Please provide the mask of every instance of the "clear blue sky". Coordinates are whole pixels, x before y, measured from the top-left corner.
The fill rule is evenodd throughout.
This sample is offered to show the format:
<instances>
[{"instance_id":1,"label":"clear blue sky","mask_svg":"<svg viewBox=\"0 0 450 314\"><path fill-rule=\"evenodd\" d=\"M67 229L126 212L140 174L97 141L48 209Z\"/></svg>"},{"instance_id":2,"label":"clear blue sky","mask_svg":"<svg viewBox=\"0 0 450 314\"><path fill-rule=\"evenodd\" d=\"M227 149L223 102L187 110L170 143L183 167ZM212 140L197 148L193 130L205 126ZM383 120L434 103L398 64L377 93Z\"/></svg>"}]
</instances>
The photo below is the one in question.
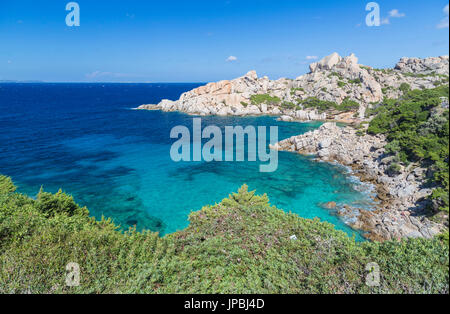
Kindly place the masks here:
<instances>
[{"instance_id":1,"label":"clear blue sky","mask_svg":"<svg viewBox=\"0 0 450 314\"><path fill-rule=\"evenodd\" d=\"M164 0L158 1L144 0L77 0L81 10L81 27L69 27L65 24L67 0L0 0L0 80L41 80L55 82L68 81L85 82L93 81L126 82L204 82L239 77L254 68L260 76L267 75L274 80L280 77L296 77L307 72L309 63L335 51L343 55L354 52L363 64L379 67L391 67L403 56L427 57L448 54L449 35L448 22L448 0L400 0L378 1L384 25L368 28L365 23L367 1L357 0L332 1L328 0ZM225 61L232 55L238 60Z\"/></svg>"}]
</instances>

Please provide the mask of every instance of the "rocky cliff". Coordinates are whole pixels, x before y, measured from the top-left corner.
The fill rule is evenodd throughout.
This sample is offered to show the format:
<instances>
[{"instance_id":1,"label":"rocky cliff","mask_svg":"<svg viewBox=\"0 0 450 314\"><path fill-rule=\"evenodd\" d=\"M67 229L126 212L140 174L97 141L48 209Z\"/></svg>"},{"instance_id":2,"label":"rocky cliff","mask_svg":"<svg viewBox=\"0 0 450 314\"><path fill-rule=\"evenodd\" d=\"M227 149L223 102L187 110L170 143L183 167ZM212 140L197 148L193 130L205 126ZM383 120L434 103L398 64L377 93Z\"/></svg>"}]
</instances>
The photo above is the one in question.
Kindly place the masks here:
<instances>
[{"instance_id":1,"label":"rocky cliff","mask_svg":"<svg viewBox=\"0 0 450 314\"><path fill-rule=\"evenodd\" d=\"M317 130L289 138L270 147L274 149L295 152L306 155L314 155L319 160L338 163L352 168L354 173L363 181L373 183L377 189L377 200L378 205L376 210L371 211L345 206L335 208L338 214L344 217L352 227L368 232L367 237L376 240L388 240L409 237L415 238L420 237L430 238L438 234L443 230L443 226L426 219L426 198L432 193L432 189L424 187L424 182L427 175L427 169L411 166L404 169L397 176L390 176L388 168L391 157L386 156L385 151L386 140L383 135L374 136L370 135L357 135L358 131L351 127L340 128L334 123L326 123Z\"/></svg>"},{"instance_id":2,"label":"rocky cliff","mask_svg":"<svg viewBox=\"0 0 450 314\"><path fill-rule=\"evenodd\" d=\"M273 81L265 77L259 78L253 70L244 76L234 80L208 84L183 94L178 101L163 100L159 105L142 105L139 109L171 111L179 111L195 115L274 115L285 121L327 120L348 122L361 127L369 122L370 118L366 117L366 110L380 104L384 98L399 98L412 89L429 89L442 85L449 85L449 56L444 56L424 59L412 58L402 58L393 69L378 69L360 65L355 55L342 57L334 53L310 65L310 72L293 80L283 79ZM335 123L326 123L318 130L284 140L270 148L274 149L314 155L320 160L328 162L336 162L351 167L354 173L364 181L372 182L377 188L377 209L373 211L362 210L345 206L336 209L337 214L342 215L354 228L366 231L368 238L378 240L425 237L430 238L440 233L443 229L444 225L433 222L426 217L427 197L434 191L423 184L430 174L428 170L417 165L404 167L394 177L388 173L393 157L385 153L386 140L383 135L373 136L352 127L339 128ZM441 99L443 109L448 108L448 99Z\"/></svg>"},{"instance_id":3,"label":"rocky cliff","mask_svg":"<svg viewBox=\"0 0 450 314\"><path fill-rule=\"evenodd\" d=\"M394 69L377 69L360 65L357 57L353 54L347 57L341 57L336 52L310 65L310 72L295 79L287 79L271 80L267 77L259 78L254 70L241 77L233 80L227 80L208 84L185 93L177 101L163 100L157 105L142 105L138 109L173 111L179 111L194 115L233 115L237 116L256 115L273 115L278 116L287 121L332 120L348 122L363 119L366 109L379 102L385 97L394 98L401 96L405 89L420 89L431 88L448 81L449 67L449 56L422 59L414 58L402 58ZM347 100L356 101L359 105L359 109L336 109L329 103L341 104ZM332 107L326 110L304 105L311 99L327 102ZM267 100L255 100L255 95L265 95Z\"/></svg>"}]
</instances>

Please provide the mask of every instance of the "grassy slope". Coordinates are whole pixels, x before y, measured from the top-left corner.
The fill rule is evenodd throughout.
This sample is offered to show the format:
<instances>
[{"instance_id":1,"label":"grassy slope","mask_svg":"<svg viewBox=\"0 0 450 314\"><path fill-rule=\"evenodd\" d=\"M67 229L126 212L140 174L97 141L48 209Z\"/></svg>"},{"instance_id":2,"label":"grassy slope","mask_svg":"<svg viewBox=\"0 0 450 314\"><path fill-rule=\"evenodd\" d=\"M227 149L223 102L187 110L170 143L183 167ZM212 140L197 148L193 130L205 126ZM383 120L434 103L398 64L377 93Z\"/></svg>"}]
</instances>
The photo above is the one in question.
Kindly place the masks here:
<instances>
[{"instance_id":1,"label":"grassy slope","mask_svg":"<svg viewBox=\"0 0 450 314\"><path fill-rule=\"evenodd\" d=\"M36 201L14 192L15 188L9 178L0 177L0 293L224 293L449 293L449 245L438 239L428 240L419 239L400 242L372 243L359 244L342 232L335 230L331 224L303 219L270 206L266 196L256 196L244 186L240 191L214 206L208 206L190 215L190 226L185 230L161 238L152 233L122 232L109 220L96 221L88 216L87 209L77 207L72 198L62 193L53 195L41 192ZM372 288L365 286L365 266L372 261L378 263L381 270L381 287ZM81 287L65 287L66 265L70 262L78 262L81 268ZM295 234L299 240L288 239Z\"/></svg>"}]
</instances>

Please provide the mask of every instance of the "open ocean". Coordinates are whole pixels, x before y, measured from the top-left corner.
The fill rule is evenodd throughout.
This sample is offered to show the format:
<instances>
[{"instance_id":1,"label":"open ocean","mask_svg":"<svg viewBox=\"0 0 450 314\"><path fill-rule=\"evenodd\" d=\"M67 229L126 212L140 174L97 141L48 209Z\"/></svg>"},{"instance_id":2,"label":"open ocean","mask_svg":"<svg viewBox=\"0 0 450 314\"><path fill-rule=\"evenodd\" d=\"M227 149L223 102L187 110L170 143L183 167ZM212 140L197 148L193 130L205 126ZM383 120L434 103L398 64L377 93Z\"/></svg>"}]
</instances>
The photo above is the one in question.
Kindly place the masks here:
<instances>
[{"instance_id":1,"label":"open ocean","mask_svg":"<svg viewBox=\"0 0 450 314\"><path fill-rule=\"evenodd\" d=\"M273 173L259 173L259 162L173 162L170 157L170 147L175 140L170 138L170 131L176 125L186 125L191 131L193 117L179 113L165 113L157 111L139 111L131 109L143 104L157 103L164 98L175 100L184 92L200 84L34 84L0 84L0 173L11 177L21 192L35 197L42 185L46 191L55 192L60 188L74 197L77 203L88 207L92 215L98 218L102 216L110 217L124 228L135 225L139 230L146 229L159 232L164 235L187 227L189 212L200 210L202 206L219 202L245 183L259 194L267 193L272 204L284 210L293 212L304 218L318 218L332 223L350 235L355 233L329 210L323 208L321 204L333 201L340 205L347 204L366 208L372 206L367 188L349 176L345 168L324 163L313 162L311 158L289 153L279 152L279 169ZM232 126L236 125L279 126L279 140L315 129L320 123L293 123L277 122L274 117L202 117L202 125ZM356 234L358 240L362 235Z\"/></svg>"}]
</instances>

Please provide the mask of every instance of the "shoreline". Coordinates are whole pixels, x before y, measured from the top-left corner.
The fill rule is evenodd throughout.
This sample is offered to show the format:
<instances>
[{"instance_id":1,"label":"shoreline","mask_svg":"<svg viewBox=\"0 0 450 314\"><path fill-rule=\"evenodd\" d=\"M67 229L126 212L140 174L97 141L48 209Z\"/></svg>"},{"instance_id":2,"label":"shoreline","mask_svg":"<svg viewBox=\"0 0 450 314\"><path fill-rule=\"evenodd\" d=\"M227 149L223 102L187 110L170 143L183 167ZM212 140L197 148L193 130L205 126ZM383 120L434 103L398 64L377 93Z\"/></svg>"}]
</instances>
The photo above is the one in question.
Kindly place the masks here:
<instances>
[{"instance_id":1,"label":"shoreline","mask_svg":"<svg viewBox=\"0 0 450 314\"><path fill-rule=\"evenodd\" d=\"M204 114L188 112L181 110L166 110L159 105L142 105L134 108L129 108L132 110L157 111L165 112L167 113L172 112L176 112L185 114L190 116L197 117L217 116L222 117L243 117L241 118L250 117L271 117L275 118L279 121L297 123L322 122L322 123L333 122L344 124L351 124L360 123L364 121L364 119L356 118L352 119L344 118L339 118L333 117L332 119L328 118L322 119L303 119L295 118L295 113L292 115L288 115L281 113L260 112L248 113L244 113L237 115L228 115L208 114ZM313 116L317 114L317 111L299 111ZM347 115L354 115L356 112L348 112Z\"/></svg>"},{"instance_id":2,"label":"shoreline","mask_svg":"<svg viewBox=\"0 0 450 314\"><path fill-rule=\"evenodd\" d=\"M281 151L287 151L304 155L315 156L316 161L335 163L351 169L349 174L358 178L361 182L372 184L375 188L376 194L374 198L376 209L372 211L346 206L337 213L342 217L354 219L355 223L348 225L353 228L367 233L366 238L378 241L419 237L430 238L440 233L443 229L441 225L428 220L425 209L427 201L424 199L431 193L431 189L421 189L423 178L419 177L410 178L415 173L406 170L401 175L391 178L384 173L385 169L379 162L383 160L385 139L381 136L365 135L363 140L356 135L356 131L349 127L340 128L334 123L325 123L319 129L281 141L270 147ZM406 180L404 178L415 179L417 184ZM369 143L364 146L359 146L362 142ZM401 186L405 182L405 187Z\"/></svg>"},{"instance_id":3,"label":"shoreline","mask_svg":"<svg viewBox=\"0 0 450 314\"><path fill-rule=\"evenodd\" d=\"M167 113L179 113L194 117L209 117L207 116L216 117L234 117L238 118L259 117L269 117L274 118L278 121L294 123L310 123L314 122L327 123L336 123L344 125L349 125L363 122L366 120L356 119L349 120L347 119L323 119L301 120L295 119L291 117L278 114L261 113L257 114L233 115L215 115L211 114L207 115L202 115L194 113L191 113L180 110L166 111L162 109L159 105L143 105L134 108L130 108L130 110L153 111L159 111ZM283 117L289 117L293 119L283 119Z\"/></svg>"}]
</instances>

